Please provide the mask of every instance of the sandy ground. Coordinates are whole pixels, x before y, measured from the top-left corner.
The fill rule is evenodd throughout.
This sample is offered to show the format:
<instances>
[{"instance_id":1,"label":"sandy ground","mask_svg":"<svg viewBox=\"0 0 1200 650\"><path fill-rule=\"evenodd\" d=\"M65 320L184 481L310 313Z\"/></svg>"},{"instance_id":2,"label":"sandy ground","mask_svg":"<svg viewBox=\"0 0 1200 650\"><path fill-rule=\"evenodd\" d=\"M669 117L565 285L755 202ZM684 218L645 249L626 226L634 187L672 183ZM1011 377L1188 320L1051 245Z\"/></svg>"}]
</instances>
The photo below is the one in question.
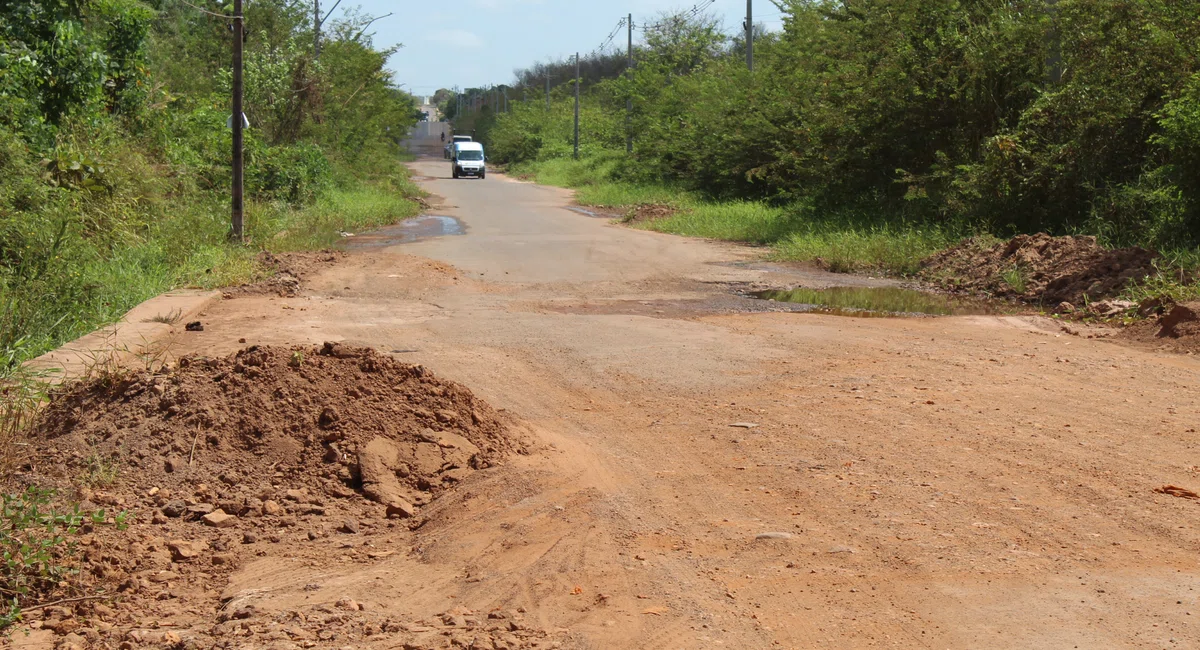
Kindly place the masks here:
<instances>
[{"instance_id":1,"label":"sandy ground","mask_svg":"<svg viewBox=\"0 0 1200 650\"><path fill-rule=\"evenodd\" d=\"M366 566L315 553L269 552L240 570L223 592L252 596L256 607L279 612L313 597L305 587L316 582L378 610L425 618L455 605L477 610L521 607L566 648L1200 648L1199 502L1155 493L1164 484L1200 489L1200 366L1195 359L1078 337L1027 317L860 319L801 313L744 313L728 301L732 286L831 282L819 273L755 264L756 250L627 229L568 210L570 193L493 176L483 181L450 181L448 163L431 159L414 165L426 189L446 200L433 214L457 218L466 232L393 245L375 238L308 282L301 297L246 296L224 301L207 311L204 331L179 337L176 353L226 354L247 344L343 342L371 346L463 384L528 425L538 450L476 475L428 508L429 523L413 532L397 528L388 543L412 550Z\"/></svg>"}]
</instances>

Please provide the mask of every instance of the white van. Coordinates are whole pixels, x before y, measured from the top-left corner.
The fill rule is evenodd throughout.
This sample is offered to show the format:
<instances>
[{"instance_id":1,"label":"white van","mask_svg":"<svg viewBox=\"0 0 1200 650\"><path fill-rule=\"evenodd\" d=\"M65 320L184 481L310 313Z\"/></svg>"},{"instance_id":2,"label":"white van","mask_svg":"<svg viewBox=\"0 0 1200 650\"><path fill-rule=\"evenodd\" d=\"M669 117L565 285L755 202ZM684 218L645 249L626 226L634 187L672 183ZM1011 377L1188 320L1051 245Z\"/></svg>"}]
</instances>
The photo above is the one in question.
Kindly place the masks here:
<instances>
[{"instance_id":1,"label":"white van","mask_svg":"<svg viewBox=\"0 0 1200 650\"><path fill-rule=\"evenodd\" d=\"M453 178L457 179L464 176L476 176L481 179L485 178L486 172L485 158L483 144L476 142L460 142L454 143L451 157Z\"/></svg>"}]
</instances>

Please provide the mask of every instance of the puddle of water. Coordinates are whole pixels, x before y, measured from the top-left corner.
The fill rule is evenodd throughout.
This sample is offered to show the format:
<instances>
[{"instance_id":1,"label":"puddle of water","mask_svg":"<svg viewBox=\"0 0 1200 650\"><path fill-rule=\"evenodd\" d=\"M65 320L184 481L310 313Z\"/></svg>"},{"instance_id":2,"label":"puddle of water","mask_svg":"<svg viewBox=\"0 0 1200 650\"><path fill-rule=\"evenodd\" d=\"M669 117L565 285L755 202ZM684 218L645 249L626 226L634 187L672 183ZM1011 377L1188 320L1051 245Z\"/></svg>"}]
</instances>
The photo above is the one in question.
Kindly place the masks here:
<instances>
[{"instance_id":1,"label":"puddle of water","mask_svg":"<svg viewBox=\"0 0 1200 650\"><path fill-rule=\"evenodd\" d=\"M342 247L351 250L377 248L415 242L436 237L466 235L466 226L456 218L445 216L426 215L409 219L391 226L387 226L371 232L345 238L341 243Z\"/></svg>"},{"instance_id":2,"label":"puddle of water","mask_svg":"<svg viewBox=\"0 0 1200 650\"><path fill-rule=\"evenodd\" d=\"M750 295L756 298L781 302L808 305L827 313L859 317L884 317L930 315L936 316L997 314L1003 312L995 306L984 303L955 300L945 296L895 287L835 287L827 289L798 288L788 291L777 290L756 292Z\"/></svg>"}]
</instances>

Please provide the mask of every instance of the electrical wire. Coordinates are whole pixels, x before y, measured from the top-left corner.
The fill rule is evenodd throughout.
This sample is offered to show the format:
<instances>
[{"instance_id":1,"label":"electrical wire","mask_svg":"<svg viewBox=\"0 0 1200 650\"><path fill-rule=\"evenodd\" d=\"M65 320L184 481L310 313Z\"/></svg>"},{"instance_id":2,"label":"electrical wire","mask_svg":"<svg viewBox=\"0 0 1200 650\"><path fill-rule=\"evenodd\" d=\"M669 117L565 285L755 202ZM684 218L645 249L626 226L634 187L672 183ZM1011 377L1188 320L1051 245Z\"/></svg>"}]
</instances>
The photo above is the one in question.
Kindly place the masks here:
<instances>
[{"instance_id":1,"label":"electrical wire","mask_svg":"<svg viewBox=\"0 0 1200 650\"><path fill-rule=\"evenodd\" d=\"M193 4L185 0L179 0L181 3L208 15L226 20L232 20L234 16L215 13Z\"/></svg>"},{"instance_id":2,"label":"electrical wire","mask_svg":"<svg viewBox=\"0 0 1200 650\"><path fill-rule=\"evenodd\" d=\"M622 29L626 27L628 18L622 18L617 24L602 44L589 53L587 57L591 57L602 54L613 42Z\"/></svg>"},{"instance_id":3,"label":"electrical wire","mask_svg":"<svg viewBox=\"0 0 1200 650\"><path fill-rule=\"evenodd\" d=\"M686 11L673 15L662 21L655 23L645 24L636 28L645 31L659 31L675 24L677 20L693 18L701 14L713 6L717 0L704 0Z\"/></svg>"}]
</instances>

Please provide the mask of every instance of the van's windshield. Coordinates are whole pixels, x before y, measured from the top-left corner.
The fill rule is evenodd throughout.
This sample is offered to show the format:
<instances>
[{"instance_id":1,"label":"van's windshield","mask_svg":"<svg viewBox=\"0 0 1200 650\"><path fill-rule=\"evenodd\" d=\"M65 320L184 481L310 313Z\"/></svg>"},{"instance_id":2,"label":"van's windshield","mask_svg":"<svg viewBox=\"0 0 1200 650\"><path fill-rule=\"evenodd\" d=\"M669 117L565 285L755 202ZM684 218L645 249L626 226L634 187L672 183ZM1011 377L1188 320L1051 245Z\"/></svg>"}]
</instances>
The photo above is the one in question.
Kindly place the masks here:
<instances>
[{"instance_id":1,"label":"van's windshield","mask_svg":"<svg viewBox=\"0 0 1200 650\"><path fill-rule=\"evenodd\" d=\"M467 161L479 161L483 160L484 156L482 151L474 150L468 150L464 151L460 151L457 156L458 160Z\"/></svg>"}]
</instances>

